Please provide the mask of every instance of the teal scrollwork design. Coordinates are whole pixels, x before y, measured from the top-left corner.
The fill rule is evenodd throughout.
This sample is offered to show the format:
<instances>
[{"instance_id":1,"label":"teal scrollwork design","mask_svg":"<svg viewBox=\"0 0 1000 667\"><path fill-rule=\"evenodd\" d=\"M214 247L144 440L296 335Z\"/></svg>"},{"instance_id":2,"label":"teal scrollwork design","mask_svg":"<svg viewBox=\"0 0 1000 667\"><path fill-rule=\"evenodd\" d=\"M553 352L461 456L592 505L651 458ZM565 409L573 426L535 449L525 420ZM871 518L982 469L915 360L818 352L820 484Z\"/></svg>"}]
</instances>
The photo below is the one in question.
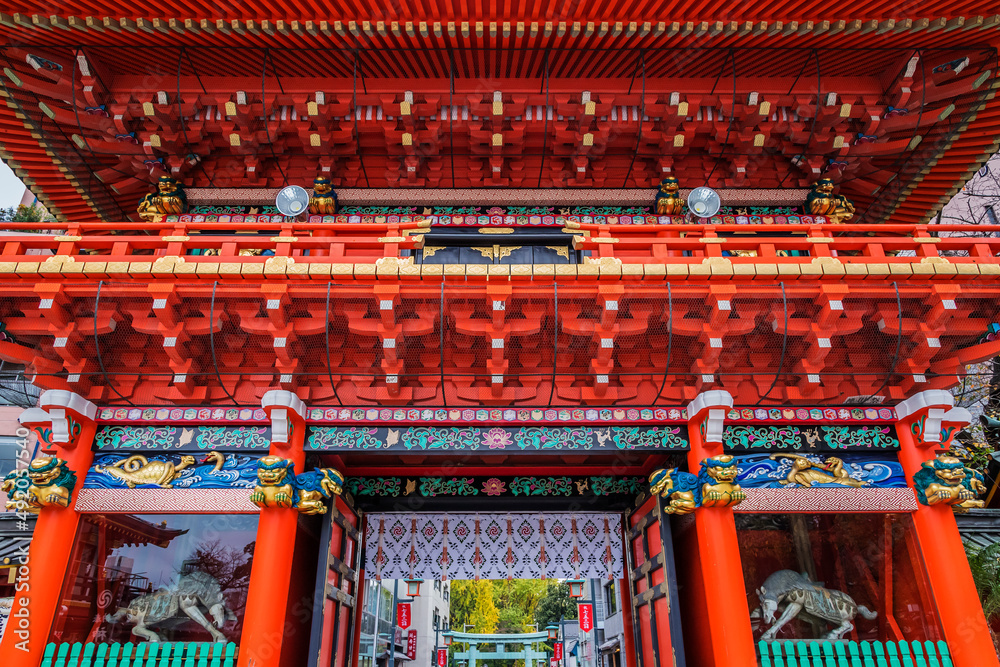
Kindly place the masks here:
<instances>
[{"instance_id":1,"label":"teal scrollwork design","mask_svg":"<svg viewBox=\"0 0 1000 667\"><path fill-rule=\"evenodd\" d=\"M652 428L638 427L611 427L612 439L618 449L631 450L631 449L652 447L668 449L685 449L688 443L680 436L681 428L656 427ZM597 435L600 439L600 431Z\"/></svg>"},{"instance_id":2,"label":"teal scrollwork design","mask_svg":"<svg viewBox=\"0 0 1000 667\"><path fill-rule=\"evenodd\" d=\"M270 445L266 427L241 426L234 427L199 426L195 442L200 449L214 450L219 449L267 449Z\"/></svg>"},{"instance_id":3,"label":"teal scrollwork design","mask_svg":"<svg viewBox=\"0 0 1000 667\"><path fill-rule=\"evenodd\" d=\"M423 450L440 449L476 449L480 446L481 430L477 428L434 428L418 427L406 429L402 435L403 445L408 449L419 449Z\"/></svg>"},{"instance_id":4,"label":"teal scrollwork design","mask_svg":"<svg viewBox=\"0 0 1000 667\"><path fill-rule=\"evenodd\" d=\"M473 478L461 478L421 477L419 489L421 495L427 497L433 497L441 495L462 496L479 495L479 490L475 487Z\"/></svg>"},{"instance_id":5,"label":"teal scrollwork design","mask_svg":"<svg viewBox=\"0 0 1000 667\"><path fill-rule=\"evenodd\" d=\"M839 449L851 447L863 447L877 449L890 449L899 446L898 439L894 436L892 426L865 426L860 428L844 426L821 426L824 444L833 449Z\"/></svg>"},{"instance_id":6,"label":"teal scrollwork design","mask_svg":"<svg viewBox=\"0 0 1000 667\"><path fill-rule=\"evenodd\" d=\"M349 478L346 483L347 488L353 496L359 496L396 497L400 495L401 479L397 477L381 477L377 478Z\"/></svg>"},{"instance_id":7,"label":"teal scrollwork design","mask_svg":"<svg viewBox=\"0 0 1000 667\"><path fill-rule=\"evenodd\" d=\"M603 496L615 494L632 494L636 495L644 489L644 482L643 478L633 477L617 478L605 476L598 476L596 477L590 477L590 489L593 494L599 496Z\"/></svg>"},{"instance_id":8,"label":"teal scrollwork design","mask_svg":"<svg viewBox=\"0 0 1000 667\"><path fill-rule=\"evenodd\" d=\"M513 495L536 496L571 496L573 491L572 477L565 476L563 477L517 477L510 483L510 489Z\"/></svg>"},{"instance_id":9,"label":"teal scrollwork design","mask_svg":"<svg viewBox=\"0 0 1000 667\"><path fill-rule=\"evenodd\" d=\"M523 427L518 430L514 437L515 444L522 450L531 449L541 450L546 449L592 449L594 445L590 430L582 429L535 427Z\"/></svg>"},{"instance_id":10,"label":"teal scrollwork design","mask_svg":"<svg viewBox=\"0 0 1000 667\"><path fill-rule=\"evenodd\" d=\"M725 430L725 442L728 447L746 449L762 448L767 449L801 449L803 445L800 429L794 426L728 426Z\"/></svg>"},{"instance_id":11,"label":"teal scrollwork design","mask_svg":"<svg viewBox=\"0 0 1000 667\"><path fill-rule=\"evenodd\" d=\"M373 449L388 448L388 444L382 442L377 436L377 428L353 427L343 429L333 428L315 427L310 429L307 441L307 448L318 450L351 449Z\"/></svg>"},{"instance_id":12,"label":"teal scrollwork design","mask_svg":"<svg viewBox=\"0 0 1000 667\"><path fill-rule=\"evenodd\" d=\"M98 449L167 449L174 448L175 437L179 428L171 426L105 426L98 429L95 440Z\"/></svg>"}]
</instances>

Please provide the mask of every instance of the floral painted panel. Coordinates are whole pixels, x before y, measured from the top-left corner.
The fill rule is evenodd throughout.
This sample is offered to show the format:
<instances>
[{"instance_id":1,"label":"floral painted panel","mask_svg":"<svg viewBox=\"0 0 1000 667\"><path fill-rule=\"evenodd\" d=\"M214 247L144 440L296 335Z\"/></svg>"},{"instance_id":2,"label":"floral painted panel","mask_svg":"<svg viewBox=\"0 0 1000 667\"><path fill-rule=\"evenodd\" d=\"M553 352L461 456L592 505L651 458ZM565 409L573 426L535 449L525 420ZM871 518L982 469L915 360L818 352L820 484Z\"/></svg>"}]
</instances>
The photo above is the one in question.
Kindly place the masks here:
<instances>
[{"instance_id":1,"label":"floral painted panel","mask_svg":"<svg viewBox=\"0 0 1000 667\"><path fill-rule=\"evenodd\" d=\"M413 477L393 477L349 477L344 485L356 498L371 497L377 498L462 496L545 497L608 497L619 496L633 498L649 487L644 477L587 476L503 476Z\"/></svg>"},{"instance_id":2,"label":"floral painted panel","mask_svg":"<svg viewBox=\"0 0 1000 667\"><path fill-rule=\"evenodd\" d=\"M269 449L271 432L270 426L253 425L231 426L183 426L163 425L155 426L105 425L99 427L95 439L97 449L101 451L126 450L174 450L189 451L212 450L223 451L246 450L265 450Z\"/></svg>"},{"instance_id":3,"label":"floral painted panel","mask_svg":"<svg viewBox=\"0 0 1000 667\"><path fill-rule=\"evenodd\" d=\"M619 451L626 450L649 451L665 450L684 451L688 447L686 426L616 426L596 427L584 426L568 427L548 426L498 427L489 428L468 426L439 427L417 426L405 428L310 426L307 435L306 448L313 450L472 451L500 451L543 452L573 450L584 451Z\"/></svg>"},{"instance_id":4,"label":"floral painted panel","mask_svg":"<svg viewBox=\"0 0 1000 667\"><path fill-rule=\"evenodd\" d=\"M829 451L834 450L853 451L892 450L900 447L893 425L819 425L813 426L797 425L775 426L741 425L730 425L725 428L724 437L725 449L736 452L757 450L780 451Z\"/></svg>"}]
</instances>

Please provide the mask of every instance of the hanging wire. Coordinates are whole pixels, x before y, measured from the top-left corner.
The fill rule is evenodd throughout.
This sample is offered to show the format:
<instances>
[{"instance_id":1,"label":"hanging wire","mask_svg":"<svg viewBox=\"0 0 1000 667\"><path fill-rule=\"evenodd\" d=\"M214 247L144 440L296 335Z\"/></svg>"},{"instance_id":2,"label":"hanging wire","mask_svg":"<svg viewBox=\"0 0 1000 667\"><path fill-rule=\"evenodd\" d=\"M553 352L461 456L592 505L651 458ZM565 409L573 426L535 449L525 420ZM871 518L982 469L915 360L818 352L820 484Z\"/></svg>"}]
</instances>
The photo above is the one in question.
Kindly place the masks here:
<instances>
[{"instance_id":1,"label":"hanging wire","mask_svg":"<svg viewBox=\"0 0 1000 667\"><path fill-rule=\"evenodd\" d=\"M220 386L235 406L237 403L235 397L229 392L222 380L218 365L217 360L214 342L214 332L215 328L214 311L218 281L214 281L213 286L210 307L209 331L210 335L210 345L212 361L215 374Z\"/></svg>"},{"instance_id":2,"label":"hanging wire","mask_svg":"<svg viewBox=\"0 0 1000 667\"><path fill-rule=\"evenodd\" d=\"M94 305L93 328L93 334L96 356L106 385L130 406L134 405L131 401L122 394L112 383L104 366L100 348L100 344L98 334L98 324L97 319L99 308L101 292L104 280L100 280L98 284Z\"/></svg>"},{"instance_id":3,"label":"hanging wire","mask_svg":"<svg viewBox=\"0 0 1000 667\"><path fill-rule=\"evenodd\" d=\"M784 324L782 346L779 362L779 366L771 385L765 394L758 399L756 406L759 406L769 395L776 385L783 371L788 339L788 315L787 298L784 283L778 283L781 287L784 313Z\"/></svg>"},{"instance_id":4,"label":"hanging wire","mask_svg":"<svg viewBox=\"0 0 1000 667\"><path fill-rule=\"evenodd\" d=\"M671 284L667 282L668 294L667 308L668 322L668 344L667 357L661 386L653 402L654 406L661 398L666 384L672 357L672 339L673 335L672 326L672 295Z\"/></svg>"},{"instance_id":5,"label":"hanging wire","mask_svg":"<svg viewBox=\"0 0 1000 667\"><path fill-rule=\"evenodd\" d=\"M325 323L325 345L328 374L332 391L339 405L343 406L343 403L339 397L334 379L332 373L332 367L330 353L330 342L329 338L330 330L330 321L329 317L330 309L330 301L332 282L328 282L326 298Z\"/></svg>"},{"instance_id":6,"label":"hanging wire","mask_svg":"<svg viewBox=\"0 0 1000 667\"><path fill-rule=\"evenodd\" d=\"M892 283L895 290L897 309L897 317L898 327L896 347L893 358L882 384L873 394L867 397L869 399L875 399L886 386L894 371L899 360L899 355L901 347L902 335L902 322L901 301L897 282Z\"/></svg>"},{"instance_id":7,"label":"hanging wire","mask_svg":"<svg viewBox=\"0 0 1000 667\"><path fill-rule=\"evenodd\" d=\"M553 329L553 361L550 392L547 407L551 407L555 389L557 368L558 348L558 332L559 328L558 317L558 284L553 282L553 302L554 306Z\"/></svg>"}]
</instances>

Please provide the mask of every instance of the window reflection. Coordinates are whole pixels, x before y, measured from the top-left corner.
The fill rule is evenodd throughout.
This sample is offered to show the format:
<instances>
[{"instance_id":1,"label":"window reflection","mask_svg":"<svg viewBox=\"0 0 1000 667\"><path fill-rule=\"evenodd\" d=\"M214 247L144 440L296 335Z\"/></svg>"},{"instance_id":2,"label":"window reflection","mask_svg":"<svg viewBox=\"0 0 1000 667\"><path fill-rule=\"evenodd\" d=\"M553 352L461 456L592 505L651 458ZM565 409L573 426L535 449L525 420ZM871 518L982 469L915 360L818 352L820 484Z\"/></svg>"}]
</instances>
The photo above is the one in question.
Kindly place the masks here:
<instances>
[{"instance_id":1,"label":"window reflection","mask_svg":"<svg viewBox=\"0 0 1000 667\"><path fill-rule=\"evenodd\" d=\"M240 641L258 519L257 515L107 515L88 515L83 518L75 544L75 551L52 633L53 642L105 642L168 641L173 642Z\"/></svg>"}]
</instances>

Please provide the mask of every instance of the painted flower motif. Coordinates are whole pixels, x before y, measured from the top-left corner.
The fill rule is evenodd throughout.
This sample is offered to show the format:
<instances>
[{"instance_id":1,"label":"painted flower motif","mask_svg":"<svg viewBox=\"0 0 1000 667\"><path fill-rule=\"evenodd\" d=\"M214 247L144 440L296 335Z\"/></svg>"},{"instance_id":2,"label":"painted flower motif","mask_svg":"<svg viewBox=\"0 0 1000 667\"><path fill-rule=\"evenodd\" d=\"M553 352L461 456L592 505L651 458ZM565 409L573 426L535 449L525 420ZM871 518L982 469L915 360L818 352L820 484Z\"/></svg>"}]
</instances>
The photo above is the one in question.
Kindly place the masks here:
<instances>
[{"instance_id":1,"label":"painted flower motif","mask_svg":"<svg viewBox=\"0 0 1000 667\"><path fill-rule=\"evenodd\" d=\"M561 524L557 523L551 527L550 533L555 539L560 539L564 536L566 532L564 527Z\"/></svg>"},{"instance_id":2,"label":"painted flower motif","mask_svg":"<svg viewBox=\"0 0 1000 667\"><path fill-rule=\"evenodd\" d=\"M510 436L508 432L501 428L494 428L484 434L483 439L483 444L488 446L489 449L503 449L511 444Z\"/></svg>"},{"instance_id":3,"label":"painted flower motif","mask_svg":"<svg viewBox=\"0 0 1000 667\"><path fill-rule=\"evenodd\" d=\"M497 478L491 478L483 482L483 489L485 494L489 496L497 496L503 494L506 490L505 483ZM490 533L492 537L492 531Z\"/></svg>"},{"instance_id":4,"label":"painted flower motif","mask_svg":"<svg viewBox=\"0 0 1000 667\"><path fill-rule=\"evenodd\" d=\"M596 525L592 523L588 523L583 530L583 534L588 538L592 539L598 536L598 529Z\"/></svg>"},{"instance_id":5,"label":"painted flower motif","mask_svg":"<svg viewBox=\"0 0 1000 667\"><path fill-rule=\"evenodd\" d=\"M506 211L500 207L491 207L486 211L486 215L503 215Z\"/></svg>"}]
</instances>

